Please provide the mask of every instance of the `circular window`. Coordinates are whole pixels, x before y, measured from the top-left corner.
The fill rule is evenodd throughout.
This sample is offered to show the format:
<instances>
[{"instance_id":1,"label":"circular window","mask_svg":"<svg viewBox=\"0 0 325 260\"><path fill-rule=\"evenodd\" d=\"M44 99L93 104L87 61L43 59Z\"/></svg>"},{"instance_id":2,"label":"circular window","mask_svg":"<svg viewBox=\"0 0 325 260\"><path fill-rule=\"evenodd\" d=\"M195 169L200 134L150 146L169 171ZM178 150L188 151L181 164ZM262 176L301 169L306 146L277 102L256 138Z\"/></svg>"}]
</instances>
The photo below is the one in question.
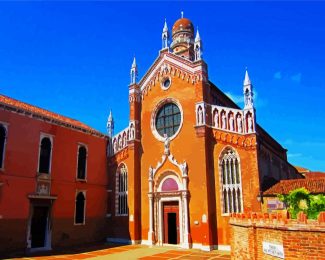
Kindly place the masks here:
<instances>
[{"instance_id":1,"label":"circular window","mask_svg":"<svg viewBox=\"0 0 325 260\"><path fill-rule=\"evenodd\" d=\"M178 106L174 103L169 102L171 103L165 103L158 111L155 118L155 127L158 133L163 138L165 133L169 137L171 137L176 134L180 127L181 123L181 112Z\"/></svg>"},{"instance_id":2,"label":"circular window","mask_svg":"<svg viewBox=\"0 0 325 260\"><path fill-rule=\"evenodd\" d=\"M171 84L171 80L168 76L167 78L164 78L161 82L161 86L163 90L167 90L170 86Z\"/></svg>"}]
</instances>

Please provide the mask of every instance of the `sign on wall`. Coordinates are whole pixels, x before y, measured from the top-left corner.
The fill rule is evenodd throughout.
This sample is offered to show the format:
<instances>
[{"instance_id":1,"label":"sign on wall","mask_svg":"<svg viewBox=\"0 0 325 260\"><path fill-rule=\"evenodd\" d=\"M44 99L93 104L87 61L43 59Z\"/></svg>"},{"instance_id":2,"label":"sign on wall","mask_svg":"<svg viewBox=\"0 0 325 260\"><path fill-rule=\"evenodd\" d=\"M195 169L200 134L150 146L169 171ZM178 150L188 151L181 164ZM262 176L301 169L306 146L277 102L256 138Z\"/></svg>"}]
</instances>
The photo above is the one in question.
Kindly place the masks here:
<instances>
[{"instance_id":1,"label":"sign on wall","mask_svg":"<svg viewBox=\"0 0 325 260\"><path fill-rule=\"evenodd\" d=\"M270 255L284 259L284 250L283 245L270 243L271 242L264 242L264 241L262 242L263 246L263 253L266 254Z\"/></svg>"}]
</instances>

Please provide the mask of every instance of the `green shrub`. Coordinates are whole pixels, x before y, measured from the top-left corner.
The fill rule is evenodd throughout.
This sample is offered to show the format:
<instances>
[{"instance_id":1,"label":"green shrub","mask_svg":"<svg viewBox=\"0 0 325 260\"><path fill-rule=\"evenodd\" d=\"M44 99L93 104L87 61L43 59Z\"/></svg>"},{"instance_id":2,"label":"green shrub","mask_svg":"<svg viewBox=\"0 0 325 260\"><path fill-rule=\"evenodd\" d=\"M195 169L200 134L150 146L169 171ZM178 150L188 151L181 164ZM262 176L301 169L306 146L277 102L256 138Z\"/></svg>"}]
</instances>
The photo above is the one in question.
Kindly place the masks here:
<instances>
[{"instance_id":1,"label":"green shrub","mask_svg":"<svg viewBox=\"0 0 325 260\"><path fill-rule=\"evenodd\" d=\"M313 219L317 219L318 215L321 211L325 211L325 198L324 194L320 194L316 195L310 194L310 192L304 188L300 188L290 191L288 195L278 195L279 199L286 204L288 211L290 214L291 218L297 218L297 214L301 211L307 214L308 218Z\"/></svg>"}]
</instances>

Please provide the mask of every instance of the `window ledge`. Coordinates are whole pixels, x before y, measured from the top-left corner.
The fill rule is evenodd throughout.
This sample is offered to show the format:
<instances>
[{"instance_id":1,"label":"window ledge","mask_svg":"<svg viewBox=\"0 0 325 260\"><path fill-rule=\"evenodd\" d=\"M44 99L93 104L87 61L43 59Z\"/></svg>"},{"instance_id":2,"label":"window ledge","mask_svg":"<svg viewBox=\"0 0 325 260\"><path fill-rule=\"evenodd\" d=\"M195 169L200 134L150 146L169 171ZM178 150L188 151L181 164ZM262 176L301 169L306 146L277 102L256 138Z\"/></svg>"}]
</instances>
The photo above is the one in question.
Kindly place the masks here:
<instances>
[{"instance_id":1,"label":"window ledge","mask_svg":"<svg viewBox=\"0 0 325 260\"><path fill-rule=\"evenodd\" d=\"M129 215L127 214L117 214L114 216L119 217L127 217Z\"/></svg>"},{"instance_id":2,"label":"window ledge","mask_svg":"<svg viewBox=\"0 0 325 260\"><path fill-rule=\"evenodd\" d=\"M223 217L229 217L230 215L230 213L224 213L220 215Z\"/></svg>"},{"instance_id":3,"label":"window ledge","mask_svg":"<svg viewBox=\"0 0 325 260\"><path fill-rule=\"evenodd\" d=\"M84 223L74 223L75 226L84 226L86 224Z\"/></svg>"},{"instance_id":4,"label":"window ledge","mask_svg":"<svg viewBox=\"0 0 325 260\"><path fill-rule=\"evenodd\" d=\"M87 182L87 179L82 179L76 178L76 181L81 182Z\"/></svg>"}]
</instances>

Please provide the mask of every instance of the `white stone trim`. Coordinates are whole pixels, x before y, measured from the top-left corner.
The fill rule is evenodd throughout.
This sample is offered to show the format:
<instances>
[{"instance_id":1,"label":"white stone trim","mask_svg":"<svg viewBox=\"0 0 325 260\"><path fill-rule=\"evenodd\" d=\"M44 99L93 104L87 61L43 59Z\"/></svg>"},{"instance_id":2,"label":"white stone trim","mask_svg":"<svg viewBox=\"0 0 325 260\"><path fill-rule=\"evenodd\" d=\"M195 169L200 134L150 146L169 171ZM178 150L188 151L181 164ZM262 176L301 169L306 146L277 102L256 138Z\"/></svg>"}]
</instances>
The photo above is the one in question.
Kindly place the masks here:
<instances>
[{"instance_id":1,"label":"white stone trim","mask_svg":"<svg viewBox=\"0 0 325 260\"><path fill-rule=\"evenodd\" d=\"M217 245L217 249L223 251L231 251L231 246L229 245Z\"/></svg>"},{"instance_id":2,"label":"white stone trim","mask_svg":"<svg viewBox=\"0 0 325 260\"><path fill-rule=\"evenodd\" d=\"M179 110L180 110L181 118L180 125L178 129L174 135L170 137L169 136L170 141L176 138L180 132L183 125L184 117L184 112L182 107L179 101L178 100L171 97L168 97L161 100L156 104L154 109L151 115L151 122L150 120L151 131L156 139L162 142L166 141L165 140L165 138L159 134L156 128L156 122L155 124L157 114L160 109L166 104L171 103L173 103L178 106Z\"/></svg>"}]
</instances>

